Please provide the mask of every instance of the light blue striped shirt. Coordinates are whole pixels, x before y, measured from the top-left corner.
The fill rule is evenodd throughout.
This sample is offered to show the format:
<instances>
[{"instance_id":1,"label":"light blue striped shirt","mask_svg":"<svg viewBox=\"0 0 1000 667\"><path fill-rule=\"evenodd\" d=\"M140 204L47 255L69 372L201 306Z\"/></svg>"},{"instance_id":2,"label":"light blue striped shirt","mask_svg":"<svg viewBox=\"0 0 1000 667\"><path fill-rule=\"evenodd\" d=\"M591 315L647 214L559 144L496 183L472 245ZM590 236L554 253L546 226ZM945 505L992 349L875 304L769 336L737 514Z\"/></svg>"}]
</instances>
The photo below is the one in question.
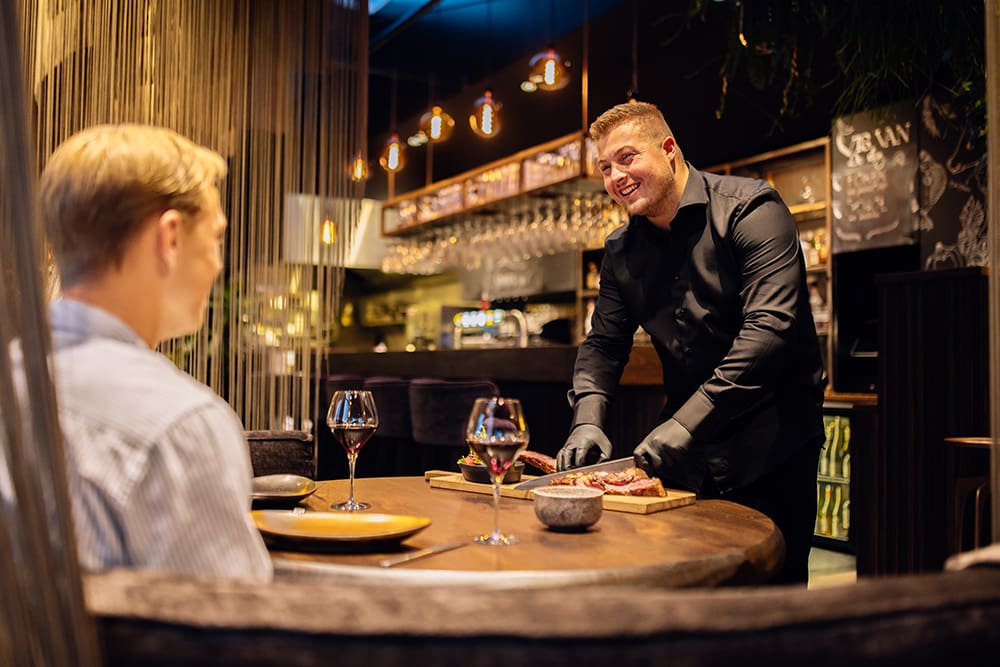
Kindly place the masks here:
<instances>
[{"instance_id":1,"label":"light blue striped shirt","mask_svg":"<svg viewBox=\"0 0 1000 667\"><path fill-rule=\"evenodd\" d=\"M232 408L209 388L177 368L163 355L149 348L131 328L107 312L74 300L60 299L49 306L53 336L54 370L61 426L67 447L74 520L82 568L93 571L125 566L263 582L272 579L272 565L264 543L250 517L252 472L242 424Z\"/></svg>"}]
</instances>

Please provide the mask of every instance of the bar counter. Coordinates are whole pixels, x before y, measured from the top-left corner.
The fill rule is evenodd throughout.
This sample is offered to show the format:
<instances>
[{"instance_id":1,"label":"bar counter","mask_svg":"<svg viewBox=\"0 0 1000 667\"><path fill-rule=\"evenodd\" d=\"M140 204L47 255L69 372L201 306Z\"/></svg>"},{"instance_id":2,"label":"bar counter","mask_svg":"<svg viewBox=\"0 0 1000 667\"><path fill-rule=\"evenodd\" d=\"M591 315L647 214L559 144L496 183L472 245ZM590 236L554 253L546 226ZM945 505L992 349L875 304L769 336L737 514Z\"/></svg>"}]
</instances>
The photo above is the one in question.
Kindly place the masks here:
<instances>
[{"instance_id":1,"label":"bar counter","mask_svg":"<svg viewBox=\"0 0 1000 667\"><path fill-rule=\"evenodd\" d=\"M403 352L328 353L325 366L331 374L349 373L364 376L432 377L452 379L483 378L493 380L505 395L522 399L532 436L530 449L554 456L567 437L572 416L566 395L572 384L572 373L578 347L570 344L521 348L493 348ZM661 367L653 346L635 346L623 374L619 391L609 407L605 429L614 446L614 456L627 456L655 424L663 402Z\"/></svg>"},{"instance_id":2,"label":"bar counter","mask_svg":"<svg viewBox=\"0 0 1000 667\"><path fill-rule=\"evenodd\" d=\"M385 375L397 375L405 377L471 378L486 377L498 382L509 381L535 383L561 382L570 385L578 347L570 344L521 348L492 348L402 352L331 353L327 358L331 373L356 373L364 376ZM623 386L660 386L662 382L661 365L652 346L635 346L621 380Z\"/></svg>"}]
</instances>

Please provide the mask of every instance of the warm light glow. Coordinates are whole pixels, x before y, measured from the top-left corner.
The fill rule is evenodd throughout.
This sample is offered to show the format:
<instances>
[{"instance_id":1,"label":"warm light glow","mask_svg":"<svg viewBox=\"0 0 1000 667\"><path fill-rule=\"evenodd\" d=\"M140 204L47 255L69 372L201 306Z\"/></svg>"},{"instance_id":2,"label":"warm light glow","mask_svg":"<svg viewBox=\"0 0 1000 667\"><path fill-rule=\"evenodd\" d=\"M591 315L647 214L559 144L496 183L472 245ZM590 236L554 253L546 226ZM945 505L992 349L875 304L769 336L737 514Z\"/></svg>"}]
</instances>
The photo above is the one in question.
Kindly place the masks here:
<instances>
[{"instance_id":1,"label":"warm light glow","mask_svg":"<svg viewBox=\"0 0 1000 667\"><path fill-rule=\"evenodd\" d=\"M416 148L427 144L429 140L426 134L421 131L419 131L407 138L407 145Z\"/></svg>"},{"instance_id":2,"label":"warm light glow","mask_svg":"<svg viewBox=\"0 0 1000 667\"><path fill-rule=\"evenodd\" d=\"M352 181L357 182L361 182L367 180L369 176L369 169L367 161L363 157L361 153L359 152L352 163L350 170L350 176Z\"/></svg>"},{"instance_id":3,"label":"warm light glow","mask_svg":"<svg viewBox=\"0 0 1000 667\"><path fill-rule=\"evenodd\" d=\"M382 154L379 159L380 166L388 172L394 173L402 169L405 163L403 146L399 138L398 133L393 132L385 147Z\"/></svg>"},{"instance_id":4,"label":"warm light glow","mask_svg":"<svg viewBox=\"0 0 1000 667\"><path fill-rule=\"evenodd\" d=\"M430 142L434 143L446 140L450 137L455 124L454 119L439 106L434 106L421 117L419 125L420 129Z\"/></svg>"},{"instance_id":5,"label":"warm light glow","mask_svg":"<svg viewBox=\"0 0 1000 667\"><path fill-rule=\"evenodd\" d=\"M322 242L327 245L332 245L336 240L336 227L334 221L329 219L323 220L321 235Z\"/></svg>"},{"instance_id":6,"label":"warm light glow","mask_svg":"<svg viewBox=\"0 0 1000 667\"><path fill-rule=\"evenodd\" d=\"M532 93L536 91L538 87L535 83L529 80L521 81L520 88L523 92Z\"/></svg>"},{"instance_id":7,"label":"warm light glow","mask_svg":"<svg viewBox=\"0 0 1000 667\"><path fill-rule=\"evenodd\" d=\"M501 128L499 113L501 105L494 99L490 90L486 90L483 96L476 101L474 111L469 120L472 130L479 136L485 138L493 138L498 134Z\"/></svg>"},{"instance_id":8,"label":"warm light glow","mask_svg":"<svg viewBox=\"0 0 1000 667\"><path fill-rule=\"evenodd\" d=\"M528 80L535 84L540 89L548 91L563 89L569 82L568 63L564 63L556 51L551 47L532 57L529 63L530 69Z\"/></svg>"}]
</instances>

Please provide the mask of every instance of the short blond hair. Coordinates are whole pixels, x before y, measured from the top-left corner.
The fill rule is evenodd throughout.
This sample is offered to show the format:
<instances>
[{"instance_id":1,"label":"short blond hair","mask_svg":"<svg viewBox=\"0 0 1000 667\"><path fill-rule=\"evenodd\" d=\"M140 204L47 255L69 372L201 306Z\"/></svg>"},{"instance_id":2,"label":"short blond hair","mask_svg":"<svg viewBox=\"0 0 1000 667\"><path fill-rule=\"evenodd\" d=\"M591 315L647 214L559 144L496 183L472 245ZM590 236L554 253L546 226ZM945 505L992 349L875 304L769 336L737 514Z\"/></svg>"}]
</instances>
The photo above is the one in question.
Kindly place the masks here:
<instances>
[{"instance_id":1,"label":"short blond hair","mask_svg":"<svg viewBox=\"0 0 1000 667\"><path fill-rule=\"evenodd\" d=\"M197 144L170 129L132 124L94 126L75 134L59 146L49 160L42 174L40 188L40 206L43 223L64 286L70 286L120 263L128 245L152 215L174 208L192 218L206 205L209 190L226 176L226 162L218 153Z\"/></svg>"},{"instance_id":2,"label":"short blond hair","mask_svg":"<svg viewBox=\"0 0 1000 667\"><path fill-rule=\"evenodd\" d=\"M594 141L598 141L611 131L623 124L632 124L641 130L644 136L657 144L673 134L660 111L655 105L644 102L630 102L616 105L603 113L590 125L589 132L590 136Z\"/></svg>"}]
</instances>

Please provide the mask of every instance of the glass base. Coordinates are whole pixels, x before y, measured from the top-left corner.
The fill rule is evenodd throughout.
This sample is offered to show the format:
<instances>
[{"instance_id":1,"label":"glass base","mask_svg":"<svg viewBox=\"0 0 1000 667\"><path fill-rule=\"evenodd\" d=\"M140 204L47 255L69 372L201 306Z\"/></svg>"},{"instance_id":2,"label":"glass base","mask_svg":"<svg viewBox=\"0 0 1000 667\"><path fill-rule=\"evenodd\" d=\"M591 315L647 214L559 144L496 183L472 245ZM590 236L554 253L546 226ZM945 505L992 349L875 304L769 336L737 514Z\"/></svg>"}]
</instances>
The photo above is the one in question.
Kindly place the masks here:
<instances>
[{"instance_id":1,"label":"glass base","mask_svg":"<svg viewBox=\"0 0 1000 667\"><path fill-rule=\"evenodd\" d=\"M371 507L371 503L362 502L358 502L352 498L351 498L344 502L331 505L331 509L342 511L349 511L347 512L366 510Z\"/></svg>"},{"instance_id":2,"label":"glass base","mask_svg":"<svg viewBox=\"0 0 1000 667\"><path fill-rule=\"evenodd\" d=\"M516 544L520 542L519 538L513 535L506 535L498 533L478 536L473 541L476 543L491 546L503 546Z\"/></svg>"}]
</instances>

